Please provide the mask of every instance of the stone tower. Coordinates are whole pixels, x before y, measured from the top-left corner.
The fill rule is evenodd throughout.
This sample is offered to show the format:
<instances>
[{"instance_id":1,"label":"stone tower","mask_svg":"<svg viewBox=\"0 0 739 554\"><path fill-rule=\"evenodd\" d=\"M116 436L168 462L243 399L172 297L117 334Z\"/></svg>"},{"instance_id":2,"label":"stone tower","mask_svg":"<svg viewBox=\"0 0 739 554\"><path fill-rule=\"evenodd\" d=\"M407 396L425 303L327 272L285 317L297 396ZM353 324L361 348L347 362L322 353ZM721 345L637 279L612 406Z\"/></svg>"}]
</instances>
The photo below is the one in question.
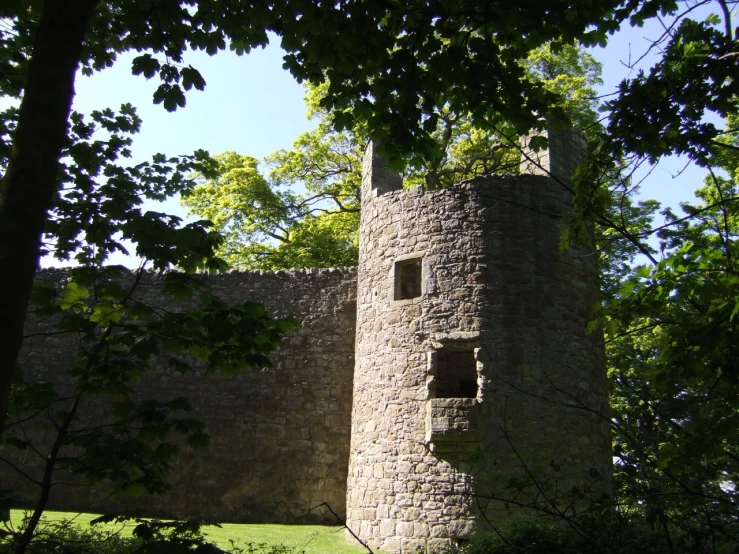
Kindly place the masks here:
<instances>
[{"instance_id":1,"label":"stone tower","mask_svg":"<svg viewBox=\"0 0 739 554\"><path fill-rule=\"evenodd\" d=\"M551 507L609 491L611 456L603 346L599 336L585 333L598 294L596 256L589 250L560 249L562 220L572 197L568 183L581 145L570 132L550 136L549 150L523 159L520 176L477 178L443 190L402 189L400 178L389 171L370 145L364 159L357 296L357 326L347 506L347 525L372 546L392 552L415 553L419 547L431 551L468 538L486 523L532 507Z\"/></svg>"}]
</instances>

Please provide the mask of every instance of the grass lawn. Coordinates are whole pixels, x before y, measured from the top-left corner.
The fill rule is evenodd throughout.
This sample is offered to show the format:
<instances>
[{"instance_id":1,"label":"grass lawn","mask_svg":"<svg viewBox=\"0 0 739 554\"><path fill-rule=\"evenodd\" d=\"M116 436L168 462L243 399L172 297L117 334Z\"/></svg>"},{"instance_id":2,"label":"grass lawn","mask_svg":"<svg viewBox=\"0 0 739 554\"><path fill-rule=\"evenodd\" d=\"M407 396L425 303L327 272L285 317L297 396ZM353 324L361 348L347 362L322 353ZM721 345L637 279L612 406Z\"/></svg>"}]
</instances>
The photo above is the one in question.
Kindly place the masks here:
<instances>
[{"instance_id":1,"label":"grass lawn","mask_svg":"<svg viewBox=\"0 0 739 554\"><path fill-rule=\"evenodd\" d=\"M203 528L203 532L212 542L225 549L231 546L231 540L238 547L245 548L248 543L275 545L283 545L293 549L295 553L316 554L358 554L368 552L359 545L353 545L345 541L344 528L314 525L243 524L222 524L222 528L212 526ZM97 514L80 514L65 512L47 512L44 517L45 521L50 523L70 520L81 529L89 528L89 522L97 517ZM123 535L130 535L135 524L129 523L125 525L114 523L94 526L100 530L119 531ZM12 524L19 525L23 518L23 511L13 510L11 516Z\"/></svg>"}]
</instances>

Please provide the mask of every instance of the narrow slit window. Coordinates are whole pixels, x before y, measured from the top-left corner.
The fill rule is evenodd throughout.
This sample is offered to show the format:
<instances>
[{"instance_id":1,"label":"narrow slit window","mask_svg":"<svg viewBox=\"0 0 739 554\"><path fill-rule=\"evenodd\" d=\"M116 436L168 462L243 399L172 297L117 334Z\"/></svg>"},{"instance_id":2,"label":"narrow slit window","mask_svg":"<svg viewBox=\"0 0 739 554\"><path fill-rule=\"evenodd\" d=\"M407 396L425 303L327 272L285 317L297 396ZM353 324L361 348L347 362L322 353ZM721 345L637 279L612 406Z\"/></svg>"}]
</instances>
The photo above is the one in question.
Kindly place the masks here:
<instances>
[{"instance_id":1,"label":"narrow slit window","mask_svg":"<svg viewBox=\"0 0 739 554\"><path fill-rule=\"evenodd\" d=\"M415 258L396 262L395 269L395 289L394 300L405 300L422 296L422 258Z\"/></svg>"},{"instance_id":2,"label":"narrow slit window","mask_svg":"<svg viewBox=\"0 0 739 554\"><path fill-rule=\"evenodd\" d=\"M478 384L477 363L473 349L457 350L441 349L437 351L436 363L435 388L436 398L477 398Z\"/></svg>"}]
</instances>

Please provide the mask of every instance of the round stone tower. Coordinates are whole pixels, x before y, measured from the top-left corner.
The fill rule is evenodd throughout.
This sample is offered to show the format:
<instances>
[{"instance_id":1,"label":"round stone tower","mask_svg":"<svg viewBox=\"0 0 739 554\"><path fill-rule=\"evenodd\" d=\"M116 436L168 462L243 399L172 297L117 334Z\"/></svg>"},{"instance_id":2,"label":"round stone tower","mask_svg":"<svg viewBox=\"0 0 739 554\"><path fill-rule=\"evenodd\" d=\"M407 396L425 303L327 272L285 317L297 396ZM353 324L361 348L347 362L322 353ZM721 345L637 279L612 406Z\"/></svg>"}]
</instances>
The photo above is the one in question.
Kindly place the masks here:
<instances>
[{"instance_id":1,"label":"round stone tower","mask_svg":"<svg viewBox=\"0 0 739 554\"><path fill-rule=\"evenodd\" d=\"M357 301L357 328L351 440L347 498L347 524L371 546L392 552L415 553L419 548L433 551L464 540L486 524L530 508L548 508L609 491L610 443L603 347L599 336L585 333L597 295L596 257L592 252L560 249L562 217L569 207L568 178L573 171L577 142L570 133L551 135L549 150L523 162L521 176L478 178L443 190L403 189L399 177L390 172L369 145L364 159Z\"/></svg>"}]
</instances>

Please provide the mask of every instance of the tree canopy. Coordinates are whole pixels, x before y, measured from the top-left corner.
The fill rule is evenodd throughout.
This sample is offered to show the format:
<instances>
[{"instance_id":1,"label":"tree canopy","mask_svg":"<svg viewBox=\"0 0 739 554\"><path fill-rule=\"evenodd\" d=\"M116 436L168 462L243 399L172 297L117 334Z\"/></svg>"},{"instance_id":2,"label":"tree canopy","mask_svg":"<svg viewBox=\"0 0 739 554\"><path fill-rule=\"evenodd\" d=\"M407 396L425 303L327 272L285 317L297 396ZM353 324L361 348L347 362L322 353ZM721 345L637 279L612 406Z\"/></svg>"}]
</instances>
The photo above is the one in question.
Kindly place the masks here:
<instances>
[{"instance_id":1,"label":"tree canopy","mask_svg":"<svg viewBox=\"0 0 739 554\"><path fill-rule=\"evenodd\" d=\"M324 174L316 183L305 176L310 166L305 159L295 160L302 152L282 153L283 164L270 175L269 181L258 172L256 159L230 152L215 156L217 179L208 179L183 197L183 203L195 214L212 222L225 239L221 251L223 256L233 267L257 269L281 269L356 265L357 253L357 231L359 214L357 169L351 168L342 180L328 182L329 176ZM287 179L292 181L305 179L307 193L302 195L280 186ZM322 150L324 157L319 167L328 168L332 163L327 149ZM361 163L359 152L351 152L352 157L341 162L352 164ZM310 156L322 156L311 148ZM301 138L313 139L310 135Z\"/></svg>"},{"instance_id":2,"label":"tree canopy","mask_svg":"<svg viewBox=\"0 0 739 554\"><path fill-rule=\"evenodd\" d=\"M299 136L290 150L279 150L267 156L263 163L264 175L259 171L257 159L229 152L215 156L218 178L201 180L201 184L182 199L191 213L211 221L227 237L220 252L234 268L279 269L357 265L362 155L369 137L367 126L359 122L351 129L337 131L332 127L330 113L321 107L329 85L306 85L307 115L318 122L316 128ZM431 160L402 158L404 186L445 187L462 180L490 173L513 174L519 171L520 154L517 143L491 129L476 129L468 114L457 114L446 108L438 114L437 127L431 136L441 156ZM594 86L599 82L600 68L598 63L578 45L567 45L556 51L548 44L536 49L520 62L532 81L542 84L545 90L556 95L558 104L569 117L590 134L598 133ZM499 127L508 125L501 119Z\"/></svg>"}]
</instances>

